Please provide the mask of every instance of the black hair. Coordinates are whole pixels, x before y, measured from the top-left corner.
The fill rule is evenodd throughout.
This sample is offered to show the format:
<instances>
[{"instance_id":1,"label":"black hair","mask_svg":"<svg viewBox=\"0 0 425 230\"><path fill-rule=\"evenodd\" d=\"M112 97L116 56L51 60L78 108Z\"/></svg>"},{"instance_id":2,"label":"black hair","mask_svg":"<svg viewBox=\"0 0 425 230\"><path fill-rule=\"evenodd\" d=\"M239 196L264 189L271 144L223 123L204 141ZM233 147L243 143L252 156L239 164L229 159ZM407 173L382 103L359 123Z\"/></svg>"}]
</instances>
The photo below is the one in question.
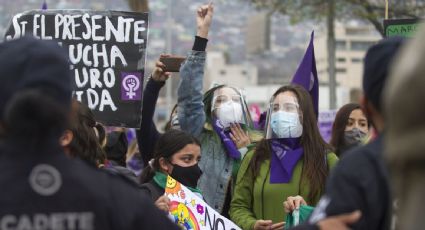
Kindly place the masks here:
<instances>
[{"instance_id":1,"label":"black hair","mask_svg":"<svg viewBox=\"0 0 425 230\"><path fill-rule=\"evenodd\" d=\"M186 145L191 144L195 144L201 146L200 142L193 136L183 131L171 129L165 133L158 139L154 152L154 159L153 164L146 167L140 177L140 182L145 183L149 182L153 177L156 171L159 171L160 167L159 162L160 158L164 158L170 161L173 155L183 149Z\"/></svg>"},{"instance_id":2,"label":"black hair","mask_svg":"<svg viewBox=\"0 0 425 230\"><path fill-rule=\"evenodd\" d=\"M104 162L106 158L106 156L99 143L99 139L96 135L94 128L96 127L96 121L92 112L88 107L80 102L73 100L72 106L71 121L69 126L69 130L73 133L73 138L68 147L70 151L70 155L74 157L79 157L87 162L92 165L96 166Z\"/></svg>"},{"instance_id":3,"label":"black hair","mask_svg":"<svg viewBox=\"0 0 425 230\"><path fill-rule=\"evenodd\" d=\"M106 132L104 126L100 123L96 123L95 127L94 128L96 129L97 133L97 135L99 142L102 148L103 143L106 141Z\"/></svg>"},{"instance_id":4,"label":"black hair","mask_svg":"<svg viewBox=\"0 0 425 230\"><path fill-rule=\"evenodd\" d=\"M106 154L106 156L109 161L113 161L119 165L120 166L125 167L126 165L126 156L128 149L128 143L127 136L125 131L114 131L108 134L106 146L105 145L104 150Z\"/></svg>"}]
</instances>

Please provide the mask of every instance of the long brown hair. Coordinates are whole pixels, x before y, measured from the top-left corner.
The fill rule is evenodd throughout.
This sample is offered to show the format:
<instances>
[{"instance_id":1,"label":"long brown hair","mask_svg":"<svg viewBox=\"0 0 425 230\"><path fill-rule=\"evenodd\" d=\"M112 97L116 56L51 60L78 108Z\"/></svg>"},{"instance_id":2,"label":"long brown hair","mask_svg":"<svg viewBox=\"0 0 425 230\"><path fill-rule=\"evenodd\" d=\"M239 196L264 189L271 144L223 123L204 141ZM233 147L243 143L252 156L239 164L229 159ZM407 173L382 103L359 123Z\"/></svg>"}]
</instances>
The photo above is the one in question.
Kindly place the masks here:
<instances>
[{"instance_id":1,"label":"long brown hair","mask_svg":"<svg viewBox=\"0 0 425 230\"><path fill-rule=\"evenodd\" d=\"M279 88L273 95L274 98L281 93L288 91L293 92L296 96L303 115L302 118L303 131L300 142L304 150L303 159L303 165L300 186L306 183L309 185L309 193L307 199L311 202L317 199L317 198L324 189L325 184L329 171L326 161L326 154L331 150L331 146L326 143L320 135L314 110L311 98L307 91L303 87L296 85L289 85ZM255 153L250 163L250 167L255 178L259 175L261 163L271 157L271 153L268 139L263 138L257 145Z\"/></svg>"},{"instance_id":2,"label":"long brown hair","mask_svg":"<svg viewBox=\"0 0 425 230\"><path fill-rule=\"evenodd\" d=\"M356 103L349 103L340 108L335 117L335 119L332 128L332 134L331 138L330 143L333 147L335 150L335 152L339 157L346 144L344 141L344 134L347 123L351 112L357 109L361 109L360 105ZM368 124L369 126L369 121Z\"/></svg>"}]
</instances>

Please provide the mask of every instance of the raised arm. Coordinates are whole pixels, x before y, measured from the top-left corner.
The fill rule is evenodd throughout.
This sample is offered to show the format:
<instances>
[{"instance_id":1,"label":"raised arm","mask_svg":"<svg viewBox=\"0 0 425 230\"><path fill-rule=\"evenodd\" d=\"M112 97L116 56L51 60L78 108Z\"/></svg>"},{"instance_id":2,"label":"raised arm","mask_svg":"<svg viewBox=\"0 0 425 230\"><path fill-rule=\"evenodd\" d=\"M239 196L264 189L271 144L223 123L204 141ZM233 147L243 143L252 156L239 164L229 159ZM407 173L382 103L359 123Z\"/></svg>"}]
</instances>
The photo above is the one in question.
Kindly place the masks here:
<instances>
[{"instance_id":1,"label":"raised arm","mask_svg":"<svg viewBox=\"0 0 425 230\"><path fill-rule=\"evenodd\" d=\"M214 8L212 4L208 4L199 8L197 12L197 33L192 51L189 54L186 61L182 66L180 72L180 82L178 90L178 116L180 125L183 130L196 136L200 134L203 128L205 121L205 116L203 100L203 80L206 54L205 52L209 30L211 24Z\"/></svg>"},{"instance_id":2,"label":"raised arm","mask_svg":"<svg viewBox=\"0 0 425 230\"><path fill-rule=\"evenodd\" d=\"M145 168L147 166L150 159L153 158L153 152L155 144L160 135L153 120L156 105L160 89L163 87L167 79L170 77L171 73L165 72L163 71L164 67L164 64L158 60L156 63L155 69L147 83L143 95L143 99L142 120L140 129L136 130L136 134L140 152L142 156ZM162 57L167 55L161 55Z\"/></svg>"}]
</instances>

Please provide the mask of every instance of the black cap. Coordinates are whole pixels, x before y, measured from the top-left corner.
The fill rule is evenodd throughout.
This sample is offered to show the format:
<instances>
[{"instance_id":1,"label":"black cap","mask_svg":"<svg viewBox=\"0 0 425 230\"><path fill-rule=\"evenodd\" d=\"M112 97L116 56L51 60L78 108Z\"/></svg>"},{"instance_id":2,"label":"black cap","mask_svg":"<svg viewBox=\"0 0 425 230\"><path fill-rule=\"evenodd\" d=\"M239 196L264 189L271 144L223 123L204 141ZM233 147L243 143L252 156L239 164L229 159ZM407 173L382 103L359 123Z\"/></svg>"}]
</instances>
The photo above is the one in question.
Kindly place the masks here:
<instances>
[{"instance_id":1,"label":"black cap","mask_svg":"<svg viewBox=\"0 0 425 230\"><path fill-rule=\"evenodd\" d=\"M375 107L379 111L381 111L381 98L383 89L391 68L392 60L396 55L400 48L404 43L406 39L399 37L392 37L383 39L377 44L371 47L367 52L364 62L363 85L363 89L366 97Z\"/></svg>"},{"instance_id":2,"label":"black cap","mask_svg":"<svg viewBox=\"0 0 425 230\"><path fill-rule=\"evenodd\" d=\"M0 45L0 77L1 81L0 88L0 119L4 118L5 107L14 94L26 89L39 89L58 102L62 105L70 107L71 98L71 74L66 51L55 42L51 41L43 41L30 37L24 37L19 39L2 43Z\"/></svg>"}]
</instances>

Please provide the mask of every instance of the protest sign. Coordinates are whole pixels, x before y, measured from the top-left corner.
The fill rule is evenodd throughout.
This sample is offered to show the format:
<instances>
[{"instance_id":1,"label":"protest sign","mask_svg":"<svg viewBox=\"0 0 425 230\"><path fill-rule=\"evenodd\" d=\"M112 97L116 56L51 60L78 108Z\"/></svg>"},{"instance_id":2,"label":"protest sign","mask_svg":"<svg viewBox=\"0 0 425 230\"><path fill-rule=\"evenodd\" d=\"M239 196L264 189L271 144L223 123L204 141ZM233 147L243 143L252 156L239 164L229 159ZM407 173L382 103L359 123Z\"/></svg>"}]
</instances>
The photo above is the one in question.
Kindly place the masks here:
<instances>
[{"instance_id":1,"label":"protest sign","mask_svg":"<svg viewBox=\"0 0 425 230\"><path fill-rule=\"evenodd\" d=\"M389 20L384 20L384 29L385 35L386 37L399 36L406 37L410 38L414 36L414 35L418 29L420 24L422 23L420 20L416 19L387 19Z\"/></svg>"},{"instance_id":2,"label":"protest sign","mask_svg":"<svg viewBox=\"0 0 425 230\"><path fill-rule=\"evenodd\" d=\"M166 186L165 193L171 202L169 215L174 222L184 229L203 230L239 230L240 228L228 219L222 216L212 208L205 203L202 199L183 185L168 175Z\"/></svg>"},{"instance_id":3,"label":"protest sign","mask_svg":"<svg viewBox=\"0 0 425 230\"><path fill-rule=\"evenodd\" d=\"M318 123L320 134L321 134L323 139L328 143L330 141L332 133L332 128L333 124L337 111L338 110L330 110L326 111L321 111L319 112Z\"/></svg>"},{"instance_id":4,"label":"protest sign","mask_svg":"<svg viewBox=\"0 0 425 230\"><path fill-rule=\"evenodd\" d=\"M73 95L78 100L89 106L93 111L97 120L109 126L139 127L141 120L141 102L145 65L145 60L147 43L148 13L139 13L111 11L63 10L32 10L14 16L6 33L6 40L16 39L25 36L30 35L40 39L57 41L69 53L70 68L73 74L72 81L74 89Z\"/></svg>"}]
</instances>

